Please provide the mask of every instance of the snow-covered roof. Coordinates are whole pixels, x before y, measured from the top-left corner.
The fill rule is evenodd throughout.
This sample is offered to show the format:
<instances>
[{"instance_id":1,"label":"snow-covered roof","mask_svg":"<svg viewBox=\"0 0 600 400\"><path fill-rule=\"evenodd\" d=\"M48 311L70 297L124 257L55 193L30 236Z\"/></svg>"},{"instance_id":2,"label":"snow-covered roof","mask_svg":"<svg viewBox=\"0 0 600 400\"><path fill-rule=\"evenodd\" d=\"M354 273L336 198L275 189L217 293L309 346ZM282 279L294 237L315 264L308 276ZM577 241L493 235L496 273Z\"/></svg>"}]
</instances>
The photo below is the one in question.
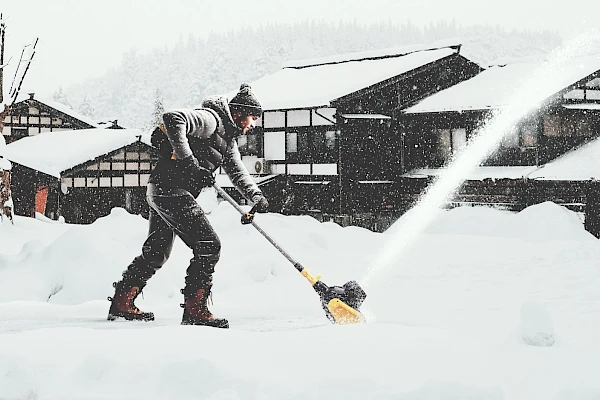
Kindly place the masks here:
<instances>
[{"instance_id":1,"label":"snow-covered roof","mask_svg":"<svg viewBox=\"0 0 600 400\"><path fill-rule=\"evenodd\" d=\"M524 62L518 62L510 64L490 67L471 79L464 81L430 96L404 111L409 114L434 112L480 110L495 109L506 105L514 100L514 96L522 85L533 77L543 68L551 66L548 61L540 60L534 61L528 60ZM539 98L547 98L555 94L586 77L600 70L600 57L596 56L573 58L568 64L554 67L543 85L538 86Z\"/></svg>"},{"instance_id":2,"label":"snow-covered roof","mask_svg":"<svg viewBox=\"0 0 600 400\"><path fill-rule=\"evenodd\" d=\"M462 45L462 40L455 38L437 41L426 44L416 44L404 46L399 46L391 48L377 49L359 52L355 52L316 58L312 59L291 60L283 64L283 68L301 68L311 66L346 62L351 61L359 61L367 59L385 58L390 57L395 57L412 53L442 48L459 47Z\"/></svg>"},{"instance_id":3,"label":"snow-covered roof","mask_svg":"<svg viewBox=\"0 0 600 400\"><path fill-rule=\"evenodd\" d=\"M600 138L597 138L569 152L546 164L527 176L530 179L554 180L577 181L583 181L593 179L600 180L600 163L597 162L600 158Z\"/></svg>"},{"instance_id":4,"label":"snow-covered roof","mask_svg":"<svg viewBox=\"0 0 600 400\"><path fill-rule=\"evenodd\" d=\"M124 129L120 130L95 128L91 129L48 132L34 136L25 137L7 145L4 150L4 157L11 161L55 177L59 178L62 172L137 141L142 132L136 129Z\"/></svg>"},{"instance_id":5,"label":"snow-covered roof","mask_svg":"<svg viewBox=\"0 0 600 400\"><path fill-rule=\"evenodd\" d=\"M428 48L424 46L412 46L407 48L398 48L331 57L325 59L311 60L301 63L297 62L274 73L263 77L251 83L254 92L260 100L264 110L322 107L329 106L331 101L428 64L449 56L458 52L458 46L448 47ZM225 95L229 98L233 97L238 91L234 91Z\"/></svg>"},{"instance_id":6,"label":"snow-covered roof","mask_svg":"<svg viewBox=\"0 0 600 400\"><path fill-rule=\"evenodd\" d=\"M41 98L36 95L33 98L33 100L55 109L60 112L72 117L85 123L95 128L100 128L101 126L93 119L78 112L74 110L68 106L58 102L41 97ZM28 95L27 97L23 96L19 96L18 102L29 100L32 98Z\"/></svg>"},{"instance_id":7,"label":"snow-covered roof","mask_svg":"<svg viewBox=\"0 0 600 400\"><path fill-rule=\"evenodd\" d=\"M463 178L466 180L503 179L521 179L526 177L538 168L537 166L480 166L470 171L468 175ZM436 177L445 172L448 168L424 168L422 169L416 169L408 172L401 177L414 178Z\"/></svg>"}]
</instances>

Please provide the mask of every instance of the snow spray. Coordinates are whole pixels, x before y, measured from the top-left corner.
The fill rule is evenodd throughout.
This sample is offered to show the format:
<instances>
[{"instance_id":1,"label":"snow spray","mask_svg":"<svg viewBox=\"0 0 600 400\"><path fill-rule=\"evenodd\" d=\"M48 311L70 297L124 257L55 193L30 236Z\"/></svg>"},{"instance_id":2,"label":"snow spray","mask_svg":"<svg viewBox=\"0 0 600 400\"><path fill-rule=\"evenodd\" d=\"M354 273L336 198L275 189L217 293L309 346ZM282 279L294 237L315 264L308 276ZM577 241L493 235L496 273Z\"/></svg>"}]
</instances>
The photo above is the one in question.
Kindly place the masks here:
<instances>
[{"instance_id":1,"label":"snow spray","mask_svg":"<svg viewBox=\"0 0 600 400\"><path fill-rule=\"evenodd\" d=\"M400 267L402 263L398 261L403 252L410 247L429 224L434 220L445 204L462 184L469 172L480 165L497 147L505 134L513 130L518 121L533 112L541 106L541 102L556 92L551 92L553 79L563 71L578 67L572 57L586 55L600 50L600 31L593 30L569 40L547 55L545 62L541 62L532 77L520 83L519 88L505 102L506 106L495 111L476 132L462 152L452 160L423 195L415 206L401 217L399 229L389 234L379 256L368 269L362 283L367 287L371 280L393 265Z\"/></svg>"}]
</instances>

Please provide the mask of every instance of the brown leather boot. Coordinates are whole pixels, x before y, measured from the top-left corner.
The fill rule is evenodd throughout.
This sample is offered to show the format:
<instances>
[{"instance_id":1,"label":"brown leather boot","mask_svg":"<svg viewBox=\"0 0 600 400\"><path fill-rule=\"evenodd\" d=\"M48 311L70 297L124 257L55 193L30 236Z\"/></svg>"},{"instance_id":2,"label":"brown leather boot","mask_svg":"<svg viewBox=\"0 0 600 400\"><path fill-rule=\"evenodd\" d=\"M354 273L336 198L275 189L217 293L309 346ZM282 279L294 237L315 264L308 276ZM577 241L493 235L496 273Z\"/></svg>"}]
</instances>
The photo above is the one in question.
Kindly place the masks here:
<instances>
[{"instance_id":1,"label":"brown leather boot","mask_svg":"<svg viewBox=\"0 0 600 400\"><path fill-rule=\"evenodd\" d=\"M115 293L114 297L107 297L111 304L107 318L110 322L120 318L127 320L154 321L154 314L150 312L143 312L135 306L134 302L141 291L140 286L130 286L126 285L121 282L112 284L115 288Z\"/></svg>"},{"instance_id":2,"label":"brown leather boot","mask_svg":"<svg viewBox=\"0 0 600 400\"><path fill-rule=\"evenodd\" d=\"M229 328L229 324L227 319L217 318L208 310L208 303L210 296L210 289L202 288L197 290L194 294L188 297L186 294L185 303L181 305L184 309L181 325L201 325L222 328Z\"/></svg>"}]
</instances>

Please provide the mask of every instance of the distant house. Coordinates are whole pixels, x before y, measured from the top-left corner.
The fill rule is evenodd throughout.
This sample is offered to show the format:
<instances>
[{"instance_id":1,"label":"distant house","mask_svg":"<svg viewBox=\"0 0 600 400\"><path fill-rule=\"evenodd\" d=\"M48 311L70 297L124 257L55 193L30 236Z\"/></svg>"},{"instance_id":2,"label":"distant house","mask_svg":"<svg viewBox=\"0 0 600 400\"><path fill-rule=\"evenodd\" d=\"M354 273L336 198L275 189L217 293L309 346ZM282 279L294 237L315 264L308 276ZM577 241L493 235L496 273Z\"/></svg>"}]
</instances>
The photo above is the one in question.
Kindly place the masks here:
<instances>
[{"instance_id":1,"label":"distant house","mask_svg":"<svg viewBox=\"0 0 600 400\"><path fill-rule=\"evenodd\" d=\"M36 98L33 93L30 93L28 98L17 102L13 106L10 114L5 117L5 124L2 133L7 144L28 136L34 136L46 132L54 132L64 130L99 128L101 126L91 118L83 115L60 103L44 99Z\"/></svg>"},{"instance_id":2,"label":"distant house","mask_svg":"<svg viewBox=\"0 0 600 400\"><path fill-rule=\"evenodd\" d=\"M519 87L528 87L528 82L536 77L545 68L552 68L544 80L532 88L540 101L539 106L534 112L523 111L524 115L505 136L498 151L485 161L485 165L504 166L541 165L551 160L600 133L600 57L571 59L568 65L553 67L546 62L527 61L495 66L485 70L475 77L428 97L405 111L403 121L406 138L406 169L436 167L444 165L452 156L461 150L477 129L496 111L503 109L512 102L519 105ZM526 97L530 94L521 93L520 97Z\"/></svg>"},{"instance_id":3,"label":"distant house","mask_svg":"<svg viewBox=\"0 0 600 400\"><path fill-rule=\"evenodd\" d=\"M100 128L111 129L127 129L123 126L122 126L118 123L118 119L114 118L97 118L97 123Z\"/></svg>"},{"instance_id":4,"label":"distant house","mask_svg":"<svg viewBox=\"0 0 600 400\"><path fill-rule=\"evenodd\" d=\"M280 211L288 213L328 213L340 216L355 212L365 203L378 210L386 204L374 204L363 196L375 187L385 186L402 173L404 161L402 155L403 140L399 122L402 111L427 96L475 76L481 71L481 67L460 54L461 44L453 43L448 45L416 46L356 53L288 64L281 70L251 83L253 89L263 104L264 113L260 125L253 134L239 138L240 149L251 173L278 175L278 178L264 189L270 191Z\"/></svg>"},{"instance_id":5,"label":"distant house","mask_svg":"<svg viewBox=\"0 0 600 400\"><path fill-rule=\"evenodd\" d=\"M549 72L533 89L540 103L531 111L523 110L523 117L517 117L511 127L506 131L498 149L477 168L464 177L465 183L450 200L450 204L489 204L512 210L519 210L529 205L545 201L552 201L585 213L587 229L598 236L600 229L597 225L599 206L596 169L588 158L599 146L585 144L600 137L600 57L570 59L568 66L553 67L545 62L529 61L494 66L468 80L428 97L404 111L404 120L406 172L396 182L396 196L406 202L414 201L436 176L440 175L451 158L457 156L475 133L494 113L506 108L511 102L519 104L520 98L531 94L518 91L522 87L528 87L531 79L539 79L539 72L549 68Z\"/></svg>"},{"instance_id":6,"label":"distant house","mask_svg":"<svg viewBox=\"0 0 600 400\"><path fill-rule=\"evenodd\" d=\"M12 163L12 186L15 214L33 216L38 213L55 220L62 216L69 223L86 224L110 213L112 208L121 207L134 214L140 214L147 218L146 187L152 170L158 160L158 152L150 145L148 135L134 129L94 129L49 132L42 135L24 138L7 145L3 153L4 157ZM217 183L230 193L235 194L235 190L227 175L218 175ZM273 177L255 175L254 180L260 187Z\"/></svg>"},{"instance_id":7,"label":"distant house","mask_svg":"<svg viewBox=\"0 0 600 400\"><path fill-rule=\"evenodd\" d=\"M95 128L82 130L55 131L22 139L7 145L4 151L4 157L13 163L12 179L13 195L16 214L33 216L34 211L56 220L61 214L67 222L78 223L90 223L100 216L107 215L113 207L122 207L133 213L146 213L145 191L150 172L157 160L154 149L142 139L141 130L112 130Z\"/></svg>"}]
</instances>

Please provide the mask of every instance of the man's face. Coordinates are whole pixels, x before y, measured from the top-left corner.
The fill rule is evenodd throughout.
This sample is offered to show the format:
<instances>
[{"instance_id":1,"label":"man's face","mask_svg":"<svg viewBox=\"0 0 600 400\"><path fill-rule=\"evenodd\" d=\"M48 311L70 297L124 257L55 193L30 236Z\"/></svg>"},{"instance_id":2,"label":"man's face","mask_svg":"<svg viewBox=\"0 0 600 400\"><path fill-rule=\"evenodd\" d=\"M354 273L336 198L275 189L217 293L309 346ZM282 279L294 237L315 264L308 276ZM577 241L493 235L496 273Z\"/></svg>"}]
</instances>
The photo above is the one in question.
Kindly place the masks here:
<instances>
[{"instance_id":1,"label":"man's face","mask_svg":"<svg viewBox=\"0 0 600 400\"><path fill-rule=\"evenodd\" d=\"M246 115L241 115L236 119L236 123L241 130L242 130L242 134L246 134L249 130L255 127L256 122L259 118L258 116Z\"/></svg>"}]
</instances>

